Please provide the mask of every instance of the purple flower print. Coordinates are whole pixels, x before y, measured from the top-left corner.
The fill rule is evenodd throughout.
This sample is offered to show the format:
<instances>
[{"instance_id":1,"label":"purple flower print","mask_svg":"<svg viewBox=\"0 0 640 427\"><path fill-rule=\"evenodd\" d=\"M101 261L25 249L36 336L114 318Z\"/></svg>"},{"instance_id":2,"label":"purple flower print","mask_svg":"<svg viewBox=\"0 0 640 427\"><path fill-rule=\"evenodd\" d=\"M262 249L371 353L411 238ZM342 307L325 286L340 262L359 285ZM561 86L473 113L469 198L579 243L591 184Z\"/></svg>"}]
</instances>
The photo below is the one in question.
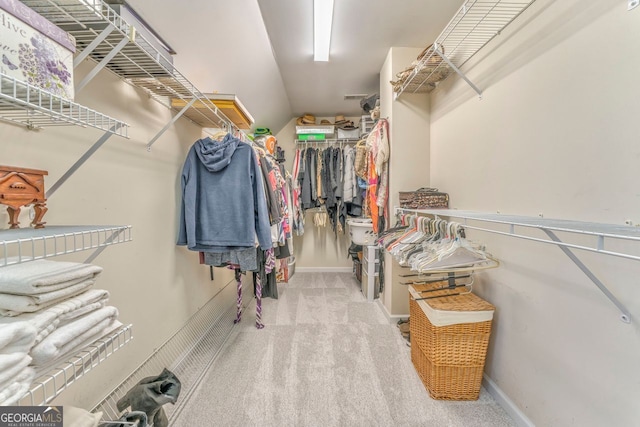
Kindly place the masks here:
<instances>
[{"instance_id":1,"label":"purple flower print","mask_svg":"<svg viewBox=\"0 0 640 427\"><path fill-rule=\"evenodd\" d=\"M53 93L68 98L69 96L66 89L71 83L71 74L64 63L57 59L57 51L51 42L39 35L36 35L30 39L31 44L23 43L19 45L19 66L28 83L40 87Z\"/></svg>"}]
</instances>

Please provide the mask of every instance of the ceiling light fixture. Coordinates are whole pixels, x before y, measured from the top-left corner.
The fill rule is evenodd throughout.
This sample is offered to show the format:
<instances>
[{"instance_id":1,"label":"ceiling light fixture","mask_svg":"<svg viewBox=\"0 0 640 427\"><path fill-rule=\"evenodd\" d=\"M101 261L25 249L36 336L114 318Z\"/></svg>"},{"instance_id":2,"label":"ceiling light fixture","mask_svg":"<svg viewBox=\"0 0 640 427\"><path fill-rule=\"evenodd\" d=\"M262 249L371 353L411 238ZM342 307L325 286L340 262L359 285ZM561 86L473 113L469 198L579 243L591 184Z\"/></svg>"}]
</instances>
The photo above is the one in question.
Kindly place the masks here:
<instances>
[{"instance_id":1,"label":"ceiling light fixture","mask_svg":"<svg viewBox=\"0 0 640 427\"><path fill-rule=\"evenodd\" d=\"M333 12L334 4L334 0L314 0L314 61L329 61L329 54L331 38Z\"/></svg>"}]
</instances>

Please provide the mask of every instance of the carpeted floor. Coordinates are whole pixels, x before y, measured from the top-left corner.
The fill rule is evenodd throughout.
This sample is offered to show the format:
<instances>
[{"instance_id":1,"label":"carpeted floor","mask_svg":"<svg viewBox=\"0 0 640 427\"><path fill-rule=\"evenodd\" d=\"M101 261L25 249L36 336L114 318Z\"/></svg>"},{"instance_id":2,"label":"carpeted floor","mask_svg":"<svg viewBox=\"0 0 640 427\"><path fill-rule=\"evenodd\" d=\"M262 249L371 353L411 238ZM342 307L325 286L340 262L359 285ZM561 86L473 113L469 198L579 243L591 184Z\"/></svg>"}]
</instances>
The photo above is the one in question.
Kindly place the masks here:
<instances>
[{"instance_id":1,"label":"carpeted floor","mask_svg":"<svg viewBox=\"0 0 640 427\"><path fill-rule=\"evenodd\" d=\"M414 369L410 359L410 350L396 326L388 323L378 304L366 302L350 273L296 273L290 282L279 286L280 299L263 299L263 317L266 327L262 330L254 329L255 304L244 313L242 323L237 327L198 388L173 424L180 427L245 426L475 426L501 427L516 425L484 390L476 402L455 402L437 401L430 398Z\"/></svg>"}]
</instances>

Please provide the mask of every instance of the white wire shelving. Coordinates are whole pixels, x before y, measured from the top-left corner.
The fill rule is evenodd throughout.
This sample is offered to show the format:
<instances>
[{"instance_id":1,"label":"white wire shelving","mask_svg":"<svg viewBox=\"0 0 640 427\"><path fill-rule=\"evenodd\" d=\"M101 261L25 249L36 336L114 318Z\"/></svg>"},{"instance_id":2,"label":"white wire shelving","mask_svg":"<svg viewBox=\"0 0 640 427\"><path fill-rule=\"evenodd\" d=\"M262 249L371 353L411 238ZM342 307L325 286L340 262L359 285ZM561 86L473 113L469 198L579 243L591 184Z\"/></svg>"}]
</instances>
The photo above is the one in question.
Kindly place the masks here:
<instances>
[{"instance_id":1,"label":"white wire shelving","mask_svg":"<svg viewBox=\"0 0 640 427\"><path fill-rule=\"evenodd\" d=\"M465 228L505 236L558 246L606 296L621 312L621 320L628 324L632 321L628 310L572 251L574 249L623 258L640 262L640 245L637 246L638 253L626 249L609 250L605 248L607 242L640 242L640 227L632 226L556 219L487 213L447 209L414 209L396 208L396 212L412 213L423 215L460 219ZM523 232L523 229L536 229L542 231L546 236L537 237L528 233ZM572 238L581 243L574 243L563 241ZM591 240L590 244L583 243L584 237Z\"/></svg>"},{"instance_id":2,"label":"white wire shelving","mask_svg":"<svg viewBox=\"0 0 640 427\"><path fill-rule=\"evenodd\" d=\"M466 0L462 6L432 44L420 56L417 63L402 83L394 87L396 99L404 93L425 93L430 92L436 87L437 83L447 78L451 73L456 72L462 78L482 97L482 92L474 83L470 81L460 69L466 62L532 4L536 0Z\"/></svg>"},{"instance_id":3,"label":"white wire shelving","mask_svg":"<svg viewBox=\"0 0 640 427\"><path fill-rule=\"evenodd\" d=\"M127 344L133 339L132 325L126 325L103 337L77 352L67 360L56 365L45 374L38 376L28 391L18 402L21 406L28 405L32 406L48 404L63 391Z\"/></svg>"},{"instance_id":4,"label":"white wire shelving","mask_svg":"<svg viewBox=\"0 0 640 427\"><path fill-rule=\"evenodd\" d=\"M92 250L99 251L111 245L132 241L132 226L48 226L41 229L25 228L4 230L0 231L0 266L16 264L83 251ZM96 254L90 258L95 258Z\"/></svg>"},{"instance_id":5,"label":"white wire shelving","mask_svg":"<svg viewBox=\"0 0 640 427\"><path fill-rule=\"evenodd\" d=\"M112 118L89 108L16 79L0 73L0 119L23 125L30 129L37 129L50 126L68 126L73 125L98 129L110 134L128 138L128 125L124 122Z\"/></svg>"},{"instance_id":6,"label":"white wire shelving","mask_svg":"<svg viewBox=\"0 0 640 427\"><path fill-rule=\"evenodd\" d=\"M131 25L102 0L20 0L26 5L75 37L79 52L74 59L74 68L89 56L98 63L76 87L77 93L105 67L135 86L142 88L152 97L177 112L171 121L147 144L148 149L180 116L184 115L202 127L211 128L238 129L231 120L209 99L175 68L169 60L148 41ZM174 101L167 102L167 97Z\"/></svg>"}]
</instances>

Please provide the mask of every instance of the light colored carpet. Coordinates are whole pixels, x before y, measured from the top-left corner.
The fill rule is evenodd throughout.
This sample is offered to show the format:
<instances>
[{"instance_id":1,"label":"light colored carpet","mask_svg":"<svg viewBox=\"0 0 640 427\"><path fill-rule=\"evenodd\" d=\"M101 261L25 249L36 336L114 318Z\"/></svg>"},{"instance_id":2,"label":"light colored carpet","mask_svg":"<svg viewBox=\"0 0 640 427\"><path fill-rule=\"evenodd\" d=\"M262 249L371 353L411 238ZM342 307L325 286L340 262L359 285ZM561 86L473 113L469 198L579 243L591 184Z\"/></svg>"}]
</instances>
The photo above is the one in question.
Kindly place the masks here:
<instances>
[{"instance_id":1,"label":"light colored carpet","mask_svg":"<svg viewBox=\"0 0 640 427\"><path fill-rule=\"evenodd\" d=\"M280 300L263 299L263 319L266 326L262 331L254 329L255 305L250 306L206 376L173 425L178 427L239 426L439 426L511 426L516 425L484 390L476 402L455 402L437 401L430 398L414 369L410 359L410 350L395 325L390 325L377 304L366 302L350 273L297 273L288 284L279 285Z\"/></svg>"}]
</instances>

